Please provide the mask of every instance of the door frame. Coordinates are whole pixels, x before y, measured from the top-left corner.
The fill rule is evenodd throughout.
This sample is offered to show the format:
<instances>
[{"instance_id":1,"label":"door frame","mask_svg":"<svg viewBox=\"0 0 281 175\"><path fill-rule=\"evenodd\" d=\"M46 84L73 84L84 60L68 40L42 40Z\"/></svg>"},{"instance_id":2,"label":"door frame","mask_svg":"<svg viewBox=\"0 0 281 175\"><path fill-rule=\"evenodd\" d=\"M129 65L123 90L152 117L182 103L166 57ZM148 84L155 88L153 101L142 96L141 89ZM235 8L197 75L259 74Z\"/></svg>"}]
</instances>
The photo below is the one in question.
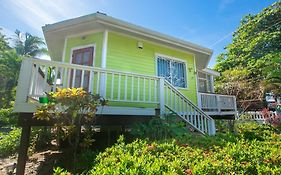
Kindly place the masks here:
<instances>
[{"instance_id":1,"label":"door frame","mask_svg":"<svg viewBox=\"0 0 281 175\"><path fill-rule=\"evenodd\" d=\"M71 50L71 52L69 62L71 64L73 64L72 61L73 56L72 58L73 52L75 50L84 49L89 47L93 47L92 64L91 66L93 67L95 66L95 62L96 58L95 60L96 52L96 44L94 43L92 44L84 45L80 45L76 47L72 47Z\"/></svg>"},{"instance_id":2,"label":"door frame","mask_svg":"<svg viewBox=\"0 0 281 175\"><path fill-rule=\"evenodd\" d=\"M96 44L94 43L86 45L81 45L74 47L71 48L71 52L69 62L69 64L73 64L72 62L73 54L74 50L84 49L89 47L93 47L92 63L91 67L94 67L95 66L95 62L96 58L95 60L96 52ZM67 80L69 83L71 76L70 78L71 73L69 71L68 80ZM88 91L89 91L91 87L89 84Z\"/></svg>"}]
</instances>

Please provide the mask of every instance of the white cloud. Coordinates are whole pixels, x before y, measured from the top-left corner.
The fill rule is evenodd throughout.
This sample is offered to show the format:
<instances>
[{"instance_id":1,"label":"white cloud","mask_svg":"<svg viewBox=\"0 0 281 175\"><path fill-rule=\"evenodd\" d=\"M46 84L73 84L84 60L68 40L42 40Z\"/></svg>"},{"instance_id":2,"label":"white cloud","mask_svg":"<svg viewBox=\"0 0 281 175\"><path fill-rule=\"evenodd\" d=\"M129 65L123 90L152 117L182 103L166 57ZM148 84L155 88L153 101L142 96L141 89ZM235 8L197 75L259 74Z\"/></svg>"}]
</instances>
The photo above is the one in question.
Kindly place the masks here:
<instances>
[{"instance_id":1,"label":"white cloud","mask_svg":"<svg viewBox=\"0 0 281 175\"><path fill-rule=\"evenodd\" d=\"M83 11L81 8L86 8L85 3L84 5L82 1L70 1L55 0L57 1L51 0L13 0L8 2L10 4L6 4L8 9L18 18L30 27L36 31L41 33L41 28L43 25L52 23L60 21L65 19L70 18L77 16Z\"/></svg>"}]
</instances>

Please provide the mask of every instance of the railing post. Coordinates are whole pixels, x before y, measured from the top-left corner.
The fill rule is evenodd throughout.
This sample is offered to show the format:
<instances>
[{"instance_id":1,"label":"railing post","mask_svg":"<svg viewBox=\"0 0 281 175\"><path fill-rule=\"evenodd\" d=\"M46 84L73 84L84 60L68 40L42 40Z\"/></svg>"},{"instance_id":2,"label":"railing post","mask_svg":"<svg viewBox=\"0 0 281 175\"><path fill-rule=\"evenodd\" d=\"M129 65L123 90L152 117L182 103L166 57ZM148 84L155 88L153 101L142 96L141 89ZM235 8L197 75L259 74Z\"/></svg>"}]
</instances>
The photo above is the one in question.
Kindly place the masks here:
<instances>
[{"instance_id":1,"label":"railing post","mask_svg":"<svg viewBox=\"0 0 281 175\"><path fill-rule=\"evenodd\" d=\"M106 72L102 72L100 75L100 88L99 91L101 92L97 92L101 97L106 98Z\"/></svg>"},{"instance_id":2,"label":"railing post","mask_svg":"<svg viewBox=\"0 0 281 175\"><path fill-rule=\"evenodd\" d=\"M216 133L215 123L214 118L213 120L209 120L209 135L215 135Z\"/></svg>"},{"instance_id":3,"label":"railing post","mask_svg":"<svg viewBox=\"0 0 281 175\"><path fill-rule=\"evenodd\" d=\"M159 80L159 102L160 112L160 116L164 115L165 111L165 98L164 85L164 81L165 81L163 77L162 76Z\"/></svg>"},{"instance_id":4,"label":"railing post","mask_svg":"<svg viewBox=\"0 0 281 175\"><path fill-rule=\"evenodd\" d=\"M236 97L237 96L233 96L234 104L235 115L237 115L238 114L237 110ZM236 117L237 116L235 116L235 117Z\"/></svg>"},{"instance_id":5,"label":"railing post","mask_svg":"<svg viewBox=\"0 0 281 175\"><path fill-rule=\"evenodd\" d=\"M198 93L198 107L202 109L202 95L204 94Z\"/></svg>"},{"instance_id":6,"label":"railing post","mask_svg":"<svg viewBox=\"0 0 281 175\"><path fill-rule=\"evenodd\" d=\"M221 102L220 104L221 100L220 102L220 96L218 95L216 95L217 103L217 107L218 113L220 116L221 110Z\"/></svg>"},{"instance_id":7,"label":"railing post","mask_svg":"<svg viewBox=\"0 0 281 175\"><path fill-rule=\"evenodd\" d=\"M31 58L24 58L21 64L20 72L18 82L16 94L16 105L22 103L26 103L30 88L32 75L33 66L33 62Z\"/></svg>"}]
</instances>

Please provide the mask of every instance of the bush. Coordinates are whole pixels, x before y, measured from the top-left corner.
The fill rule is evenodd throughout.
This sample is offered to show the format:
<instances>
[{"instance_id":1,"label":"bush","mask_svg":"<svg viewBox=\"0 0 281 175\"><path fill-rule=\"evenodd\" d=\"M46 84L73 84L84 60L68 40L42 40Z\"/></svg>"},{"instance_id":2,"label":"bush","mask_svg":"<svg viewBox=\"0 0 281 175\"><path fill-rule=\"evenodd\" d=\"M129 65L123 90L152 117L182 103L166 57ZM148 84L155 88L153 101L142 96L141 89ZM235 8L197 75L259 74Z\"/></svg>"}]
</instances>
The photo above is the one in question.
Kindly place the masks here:
<instances>
[{"instance_id":1,"label":"bush","mask_svg":"<svg viewBox=\"0 0 281 175\"><path fill-rule=\"evenodd\" d=\"M229 143L223 147L214 146L211 150L206 150L198 148L194 148L185 145L183 146L176 145L175 142L163 143L149 143L146 141L139 140L127 145L122 141L119 141L116 145L108 149L97 157L96 164L90 172L91 175L100 174L281 174L281 169L280 165L281 161L281 157L280 144L264 143L260 143L257 141L251 141L241 140L234 143Z\"/></svg>"},{"instance_id":2,"label":"bush","mask_svg":"<svg viewBox=\"0 0 281 175\"><path fill-rule=\"evenodd\" d=\"M93 167L88 173L92 175L99 174L281 174L281 152L280 148L281 144L281 136L277 133L275 129L267 125L259 125L254 123L246 124L236 124L237 134L229 133L206 137L200 136L193 137L189 135L182 136L178 141L170 140L151 142L139 139L126 145L122 136L113 147L107 148L104 152L99 154L96 159ZM253 138L249 136L254 133L254 134L261 137Z\"/></svg>"},{"instance_id":3,"label":"bush","mask_svg":"<svg viewBox=\"0 0 281 175\"><path fill-rule=\"evenodd\" d=\"M133 127L131 132L133 136L144 139L147 138L151 140L157 140L168 139L185 135L188 131L188 130L183 122L177 121L177 116L171 115L167 116L164 116L164 118L155 117L153 118L149 121L145 123L136 123Z\"/></svg>"},{"instance_id":4,"label":"bush","mask_svg":"<svg viewBox=\"0 0 281 175\"><path fill-rule=\"evenodd\" d=\"M20 141L21 129L17 128L15 128L8 133L0 132L0 157L5 157L15 153L18 150Z\"/></svg>"},{"instance_id":5,"label":"bush","mask_svg":"<svg viewBox=\"0 0 281 175\"><path fill-rule=\"evenodd\" d=\"M17 125L17 120L18 114L16 113L11 112L13 111L13 108L9 108L5 109L6 108L1 108L0 111L0 127L3 126L13 126Z\"/></svg>"}]
</instances>

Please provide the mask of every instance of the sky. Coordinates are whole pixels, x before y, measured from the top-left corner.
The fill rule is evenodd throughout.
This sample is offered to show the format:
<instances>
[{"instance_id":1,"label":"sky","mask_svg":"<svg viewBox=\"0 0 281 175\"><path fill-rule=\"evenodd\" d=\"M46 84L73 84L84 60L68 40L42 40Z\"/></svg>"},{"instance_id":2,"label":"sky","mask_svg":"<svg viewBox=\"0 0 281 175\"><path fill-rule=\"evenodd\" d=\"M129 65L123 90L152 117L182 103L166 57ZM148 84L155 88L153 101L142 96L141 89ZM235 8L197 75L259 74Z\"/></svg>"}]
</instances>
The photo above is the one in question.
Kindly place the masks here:
<instances>
[{"instance_id":1,"label":"sky","mask_svg":"<svg viewBox=\"0 0 281 175\"><path fill-rule=\"evenodd\" d=\"M0 27L5 34L10 37L14 37L14 31L18 29L23 32L27 32L44 38L41 27L46 24L50 24L64 20L89 14L94 13L98 11L119 19L138 25L166 34L212 49L214 51L209 66L212 68L215 64L217 55L223 52L225 47L231 42L233 33L239 25L241 18L248 14L255 14L276 1L270 0L0 0Z\"/></svg>"}]
</instances>

